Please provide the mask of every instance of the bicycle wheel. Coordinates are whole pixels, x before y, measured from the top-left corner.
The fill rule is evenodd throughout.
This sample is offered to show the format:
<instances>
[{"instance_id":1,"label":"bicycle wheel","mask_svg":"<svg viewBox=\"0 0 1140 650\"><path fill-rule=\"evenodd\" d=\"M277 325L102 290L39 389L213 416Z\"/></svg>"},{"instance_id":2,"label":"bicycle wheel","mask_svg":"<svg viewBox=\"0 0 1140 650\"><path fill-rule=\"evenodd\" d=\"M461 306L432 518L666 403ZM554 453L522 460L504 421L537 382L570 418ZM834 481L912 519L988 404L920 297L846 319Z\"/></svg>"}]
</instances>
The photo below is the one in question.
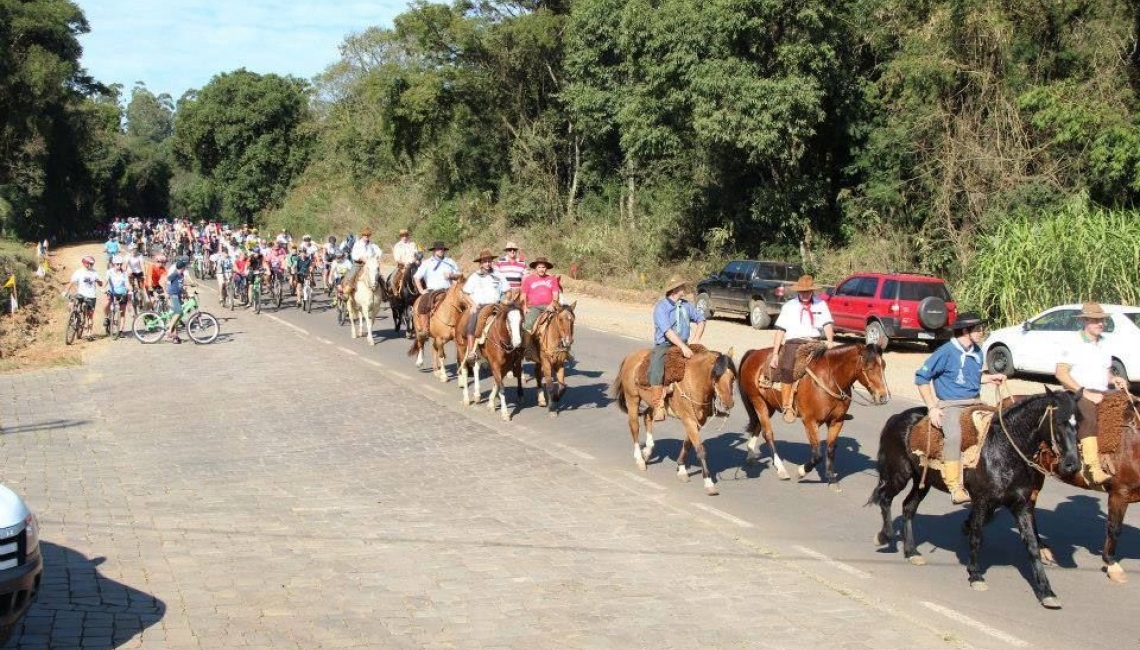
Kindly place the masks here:
<instances>
[{"instance_id":1,"label":"bicycle wheel","mask_svg":"<svg viewBox=\"0 0 1140 650\"><path fill-rule=\"evenodd\" d=\"M110 320L107 328L108 336L114 338L118 336L120 332L119 322L123 307L119 305L117 300L112 304L112 308L110 314Z\"/></svg>"},{"instance_id":2,"label":"bicycle wheel","mask_svg":"<svg viewBox=\"0 0 1140 650\"><path fill-rule=\"evenodd\" d=\"M274 282L272 289L276 308L280 309L282 304L284 295L283 284L280 280Z\"/></svg>"},{"instance_id":3,"label":"bicycle wheel","mask_svg":"<svg viewBox=\"0 0 1140 650\"><path fill-rule=\"evenodd\" d=\"M217 318L207 312L197 312L186 321L186 332L189 338L197 344L208 344L216 340L220 333L220 326Z\"/></svg>"},{"instance_id":4,"label":"bicycle wheel","mask_svg":"<svg viewBox=\"0 0 1140 650\"><path fill-rule=\"evenodd\" d=\"M259 286L255 285L252 294L252 298L253 306L255 314L260 314L261 310L261 295Z\"/></svg>"},{"instance_id":5,"label":"bicycle wheel","mask_svg":"<svg viewBox=\"0 0 1140 650\"><path fill-rule=\"evenodd\" d=\"M65 335L65 341L67 345L73 344L78 335L80 328L80 317L77 311L72 311L69 318Z\"/></svg>"},{"instance_id":6,"label":"bicycle wheel","mask_svg":"<svg viewBox=\"0 0 1140 650\"><path fill-rule=\"evenodd\" d=\"M139 314L133 321L132 328L135 337L141 342L145 344L150 344L155 343L162 339L165 333L166 327L166 321L156 312L146 311Z\"/></svg>"}]
</instances>

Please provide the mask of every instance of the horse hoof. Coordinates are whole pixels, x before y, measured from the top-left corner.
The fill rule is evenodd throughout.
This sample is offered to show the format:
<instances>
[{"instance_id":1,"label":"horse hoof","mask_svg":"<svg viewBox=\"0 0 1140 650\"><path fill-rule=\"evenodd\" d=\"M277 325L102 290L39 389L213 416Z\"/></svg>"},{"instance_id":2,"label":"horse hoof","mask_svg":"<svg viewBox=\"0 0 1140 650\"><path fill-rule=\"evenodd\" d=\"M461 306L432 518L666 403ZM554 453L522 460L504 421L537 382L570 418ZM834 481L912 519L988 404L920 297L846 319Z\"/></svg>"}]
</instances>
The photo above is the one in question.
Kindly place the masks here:
<instances>
[{"instance_id":1,"label":"horse hoof","mask_svg":"<svg viewBox=\"0 0 1140 650\"><path fill-rule=\"evenodd\" d=\"M838 483L830 483L829 486L832 492L837 494L842 493L842 489Z\"/></svg>"},{"instance_id":2,"label":"horse hoof","mask_svg":"<svg viewBox=\"0 0 1140 650\"><path fill-rule=\"evenodd\" d=\"M557 411L552 411L548 413L548 418L553 419L555 419L559 417L559 412Z\"/></svg>"},{"instance_id":3,"label":"horse hoof","mask_svg":"<svg viewBox=\"0 0 1140 650\"><path fill-rule=\"evenodd\" d=\"M643 459L647 461L650 459L653 453L653 447L647 446L642 449L641 454Z\"/></svg>"},{"instance_id":4,"label":"horse hoof","mask_svg":"<svg viewBox=\"0 0 1140 650\"><path fill-rule=\"evenodd\" d=\"M890 544L892 540L891 537L885 534L881 530L874 535L873 542L876 546L882 546Z\"/></svg>"},{"instance_id":5,"label":"horse hoof","mask_svg":"<svg viewBox=\"0 0 1140 650\"><path fill-rule=\"evenodd\" d=\"M1041 605L1046 608L1055 610L1062 608L1061 602L1059 598L1055 596L1051 596L1041 599Z\"/></svg>"},{"instance_id":6,"label":"horse hoof","mask_svg":"<svg viewBox=\"0 0 1140 650\"><path fill-rule=\"evenodd\" d=\"M799 465L797 468L797 472L800 479L804 478L806 475L806 470L804 465Z\"/></svg>"},{"instance_id":7,"label":"horse hoof","mask_svg":"<svg viewBox=\"0 0 1140 650\"><path fill-rule=\"evenodd\" d=\"M982 592L986 592L989 588L987 583L983 580L978 580L970 583L971 588L975 591Z\"/></svg>"},{"instance_id":8,"label":"horse hoof","mask_svg":"<svg viewBox=\"0 0 1140 650\"><path fill-rule=\"evenodd\" d=\"M1039 557L1040 561L1046 566L1058 566L1054 555L1051 549L1047 547L1040 547Z\"/></svg>"},{"instance_id":9,"label":"horse hoof","mask_svg":"<svg viewBox=\"0 0 1140 650\"><path fill-rule=\"evenodd\" d=\"M679 469L677 474L678 478L682 482L690 482L691 479L687 470L683 469Z\"/></svg>"},{"instance_id":10,"label":"horse hoof","mask_svg":"<svg viewBox=\"0 0 1140 650\"><path fill-rule=\"evenodd\" d=\"M501 417L502 420L507 422L511 421L512 418L510 414L503 414Z\"/></svg>"},{"instance_id":11,"label":"horse hoof","mask_svg":"<svg viewBox=\"0 0 1140 650\"><path fill-rule=\"evenodd\" d=\"M1128 580L1127 575L1118 563L1116 564L1109 565L1106 567L1107 577L1113 582L1119 584L1125 584Z\"/></svg>"},{"instance_id":12,"label":"horse hoof","mask_svg":"<svg viewBox=\"0 0 1140 650\"><path fill-rule=\"evenodd\" d=\"M647 471L647 465L645 461L640 458L636 459L636 464L639 470L643 471Z\"/></svg>"},{"instance_id":13,"label":"horse hoof","mask_svg":"<svg viewBox=\"0 0 1140 650\"><path fill-rule=\"evenodd\" d=\"M916 554L911 556L907 557L907 561L914 566L925 566L927 563L927 559L923 556L919 554Z\"/></svg>"},{"instance_id":14,"label":"horse hoof","mask_svg":"<svg viewBox=\"0 0 1140 650\"><path fill-rule=\"evenodd\" d=\"M714 486L706 486L705 489L707 496L715 496L719 495L718 489Z\"/></svg>"},{"instance_id":15,"label":"horse hoof","mask_svg":"<svg viewBox=\"0 0 1140 650\"><path fill-rule=\"evenodd\" d=\"M754 466L759 464L760 460L759 456L751 456L751 455L746 458L745 464L750 466Z\"/></svg>"}]
</instances>

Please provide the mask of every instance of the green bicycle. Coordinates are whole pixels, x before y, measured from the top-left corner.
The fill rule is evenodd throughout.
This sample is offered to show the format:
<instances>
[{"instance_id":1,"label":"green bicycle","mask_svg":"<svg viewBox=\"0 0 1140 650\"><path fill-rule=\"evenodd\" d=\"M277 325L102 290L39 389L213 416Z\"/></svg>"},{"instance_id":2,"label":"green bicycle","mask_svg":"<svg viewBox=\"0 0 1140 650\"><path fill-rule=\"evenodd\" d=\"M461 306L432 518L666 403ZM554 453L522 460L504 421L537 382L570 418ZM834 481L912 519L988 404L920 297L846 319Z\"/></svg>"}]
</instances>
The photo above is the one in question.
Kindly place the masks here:
<instances>
[{"instance_id":1,"label":"green bicycle","mask_svg":"<svg viewBox=\"0 0 1140 650\"><path fill-rule=\"evenodd\" d=\"M216 317L209 313L198 310L199 304L198 293L194 292L182 305L182 320L179 327L185 329L187 336L196 344L208 344L217 339L220 334L220 326ZM174 311L161 312L143 311L135 317L132 327L136 338L141 342L147 344L156 343L164 337L174 316Z\"/></svg>"},{"instance_id":2,"label":"green bicycle","mask_svg":"<svg viewBox=\"0 0 1140 650\"><path fill-rule=\"evenodd\" d=\"M259 271L252 271L248 280L251 284L251 292L250 299L255 314L261 314L262 280L262 273Z\"/></svg>"}]
</instances>

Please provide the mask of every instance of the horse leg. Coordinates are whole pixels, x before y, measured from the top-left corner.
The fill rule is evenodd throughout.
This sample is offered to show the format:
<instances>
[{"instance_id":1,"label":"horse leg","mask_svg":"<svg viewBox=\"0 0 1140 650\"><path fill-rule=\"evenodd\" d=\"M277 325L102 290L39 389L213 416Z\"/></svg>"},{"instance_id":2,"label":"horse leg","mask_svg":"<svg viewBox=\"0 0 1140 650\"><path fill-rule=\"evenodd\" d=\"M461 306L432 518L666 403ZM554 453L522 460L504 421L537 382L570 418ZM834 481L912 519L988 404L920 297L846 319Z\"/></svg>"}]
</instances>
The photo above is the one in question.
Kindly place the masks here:
<instances>
[{"instance_id":1,"label":"horse leg","mask_svg":"<svg viewBox=\"0 0 1140 650\"><path fill-rule=\"evenodd\" d=\"M983 530L987 520L992 516L992 512L996 507L987 500L975 500L966 523L968 529L969 549L968 575L971 587L977 591L988 591L988 586L980 569L978 560L983 542Z\"/></svg>"},{"instance_id":2,"label":"horse leg","mask_svg":"<svg viewBox=\"0 0 1140 650\"><path fill-rule=\"evenodd\" d=\"M636 464L639 470L646 471L646 464L640 444L640 426L639 417L640 396L636 390L632 393L627 389L624 395L624 402L627 408L628 424L633 444L633 453Z\"/></svg>"},{"instance_id":3,"label":"horse leg","mask_svg":"<svg viewBox=\"0 0 1140 650\"><path fill-rule=\"evenodd\" d=\"M503 421L511 421L511 414L508 410L507 405L505 382L505 377L500 373L499 377L496 381L496 386L498 390L500 403L500 416Z\"/></svg>"},{"instance_id":4,"label":"horse leg","mask_svg":"<svg viewBox=\"0 0 1140 650\"><path fill-rule=\"evenodd\" d=\"M687 437L691 445L695 449L702 468L702 473L704 488L706 492L709 496L714 496L720 494L713 480L713 474L709 468L707 450L700 437L700 428L695 421L686 421L685 425Z\"/></svg>"},{"instance_id":5,"label":"horse leg","mask_svg":"<svg viewBox=\"0 0 1140 650\"><path fill-rule=\"evenodd\" d=\"M1029 503L1025 502L1017 506L1015 518L1024 543L1029 554L1033 573L1033 589L1041 604L1048 609L1059 609L1062 605L1052 589L1040 557L1037 532L1034 525L1033 516Z\"/></svg>"},{"instance_id":6,"label":"horse leg","mask_svg":"<svg viewBox=\"0 0 1140 650\"><path fill-rule=\"evenodd\" d=\"M917 549L914 532L913 521L919 506L930 490L930 485L921 486L919 480L913 480L912 488L904 500L902 511L903 519L904 556L912 565L921 566L926 564L926 559ZM883 531L890 535L890 522L886 519L889 517L890 503L888 502L884 511L884 527ZM898 493L906 484L906 478L898 487L894 494Z\"/></svg>"},{"instance_id":7,"label":"horse leg","mask_svg":"<svg viewBox=\"0 0 1140 650\"><path fill-rule=\"evenodd\" d=\"M826 445L825 474L832 490L837 493L842 491L838 484L838 475L835 466L835 451L838 436L843 426L843 420L829 424Z\"/></svg>"},{"instance_id":8,"label":"horse leg","mask_svg":"<svg viewBox=\"0 0 1140 650\"><path fill-rule=\"evenodd\" d=\"M433 349L434 353L433 360L433 370L437 370L437 377L441 383L446 383L448 379L445 360L446 360L445 351L446 341L441 341L437 339L433 339ZM475 398L478 399L478 393Z\"/></svg>"},{"instance_id":9,"label":"horse leg","mask_svg":"<svg viewBox=\"0 0 1140 650\"><path fill-rule=\"evenodd\" d=\"M772 464L776 471L779 480L789 480L790 478L783 461L779 456L776 447L773 429L769 411L765 403L762 408L757 408L760 429L764 435L765 441L772 453Z\"/></svg>"},{"instance_id":10,"label":"horse leg","mask_svg":"<svg viewBox=\"0 0 1140 650\"><path fill-rule=\"evenodd\" d=\"M549 417L556 417L558 412L556 406L556 398L554 392L554 372L549 362L544 361L539 364L535 364L536 370L544 378L541 387L540 392L547 406Z\"/></svg>"},{"instance_id":11,"label":"horse leg","mask_svg":"<svg viewBox=\"0 0 1140 650\"><path fill-rule=\"evenodd\" d=\"M557 377L557 382L554 387L553 391L554 401L561 401L566 389L565 374L565 365L563 364L558 367L556 371Z\"/></svg>"},{"instance_id":12,"label":"horse leg","mask_svg":"<svg viewBox=\"0 0 1140 650\"><path fill-rule=\"evenodd\" d=\"M1108 503L1108 513L1106 529L1106 537L1102 554L1102 559L1105 564L1108 578L1114 582L1121 584L1127 582L1127 575L1119 564L1115 554L1115 548L1123 526L1123 521L1129 505L1129 493L1114 490L1109 494Z\"/></svg>"},{"instance_id":13,"label":"horse leg","mask_svg":"<svg viewBox=\"0 0 1140 650\"><path fill-rule=\"evenodd\" d=\"M517 400L521 408L524 400L523 387L523 379L522 360L521 356L516 362L512 371L517 381Z\"/></svg>"},{"instance_id":14,"label":"horse leg","mask_svg":"<svg viewBox=\"0 0 1140 650\"><path fill-rule=\"evenodd\" d=\"M689 444L690 444L687 436L682 439L682 444L678 455L677 464L677 471L678 479L684 482L689 482L690 478L687 466L687 455Z\"/></svg>"},{"instance_id":15,"label":"horse leg","mask_svg":"<svg viewBox=\"0 0 1140 650\"><path fill-rule=\"evenodd\" d=\"M1044 477L1040 477L1040 481L1030 494L1030 501L1029 506L1034 528L1038 534L1037 539L1041 560L1046 566L1057 566L1054 554L1049 546L1041 539L1039 526L1036 519L1036 507L1041 488L1044 482Z\"/></svg>"},{"instance_id":16,"label":"horse leg","mask_svg":"<svg viewBox=\"0 0 1140 650\"><path fill-rule=\"evenodd\" d=\"M462 403L465 406L472 404L469 389L469 376L467 364L463 362L462 357L457 366L458 379L463 392Z\"/></svg>"},{"instance_id":17,"label":"horse leg","mask_svg":"<svg viewBox=\"0 0 1140 650\"><path fill-rule=\"evenodd\" d=\"M813 471L822 458L819 449L818 424L805 414L801 412L800 414L801 420L806 431L811 452L811 457L807 463L799 466L798 471L799 478L804 478L808 472Z\"/></svg>"}]
</instances>

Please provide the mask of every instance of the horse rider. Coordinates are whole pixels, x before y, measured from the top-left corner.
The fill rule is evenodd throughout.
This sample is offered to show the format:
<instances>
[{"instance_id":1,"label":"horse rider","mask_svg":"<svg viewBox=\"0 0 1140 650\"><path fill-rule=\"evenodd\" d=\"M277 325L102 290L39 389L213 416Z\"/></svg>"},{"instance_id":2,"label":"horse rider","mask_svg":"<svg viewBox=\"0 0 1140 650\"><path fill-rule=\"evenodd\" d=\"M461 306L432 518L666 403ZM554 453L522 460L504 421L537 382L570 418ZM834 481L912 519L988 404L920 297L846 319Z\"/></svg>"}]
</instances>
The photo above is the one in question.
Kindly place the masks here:
<instances>
[{"instance_id":1,"label":"horse rider","mask_svg":"<svg viewBox=\"0 0 1140 650\"><path fill-rule=\"evenodd\" d=\"M1085 302L1077 318L1083 320L1083 326L1075 341L1066 341L1062 347L1061 360L1056 364L1055 375L1064 388L1074 391L1083 390L1077 406L1081 417L1077 431L1086 481L1091 485L1100 485L1112 477L1103 471L1100 464L1098 441L1096 436L1097 422L1097 406L1103 401L1105 393L1113 389L1128 390L1127 380L1111 373L1112 355L1108 348L1104 334L1106 321L1110 316L1099 303Z\"/></svg>"},{"instance_id":2,"label":"horse rider","mask_svg":"<svg viewBox=\"0 0 1140 650\"><path fill-rule=\"evenodd\" d=\"M509 289L509 283L505 277L493 270L493 264L496 258L490 249L483 249L475 260L479 265L479 270L465 281L463 288L463 292L467 298L470 310L470 314L466 330L466 337L468 353L467 360L474 360L476 356L474 345L475 333L477 322L481 313L485 308L501 302L503 296Z\"/></svg>"},{"instance_id":3,"label":"horse rider","mask_svg":"<svg viewBox=\"0 0 1140 650\"><path fill-rule=\"evenodd\" d=\"M774 325L775 332L770 360L770 367L773 381L782 381L782 408L784 422L793 423L797 417L794 408L795 384L793 376L797 349L805 343L823 337L828 348L836 347L834 322L827 303L814 294L819 288L811 275L802 275L790 289L797 296L783 305Z\"/></svg>"},{"instance_id":4,"label":"horse rider","mask_svg":"<svg viewBox=\"0 0 1140 650\"><path fill-rule=\"evenodd\" d=\"M425 295L430 292L445 291L451 287L453 281L459 274L458 265L446 254L449 249L442 241L436 241L432 247L432 258L421 264L414 277L416 283L420 293Z\"/></svg>"},{"instance_id":5,"label":"horse rider","mask_svg":"<svg viewBox=\"0 0 1140 650\"><path fill-rule=\"evenodd\" d=\"M409 230L405 228L400 230L398 234L398 241L393 245L392 252L394 261L397 266L396 273L393 279L393 292L399 294L405 279L404 277L406 269L416 261L416 253L418 248L414 241L411 240Z\"/></svg>"},{"instance_id":6,"label":"horse rider","mask_svg":"<svg viewBox=\"0 0 1140 650\"><path fill-rule=\"evenodd\" d=\"M510 290L521 290L522 281L527 272L527 266L524 259L520 257L518 244L512 241L508 241L503 248L504 255L494 261L493 270L507 280Z\"/></svg>"},{"instance_id":7,"label":"horse rider","mask_svg":"<svg viewBox=\"0 0 1140 650\"><path fill-rule=\"evenodd\" d=\"M689 345L697 345L703 336L705 325L705 316L702 310L683 298L690 283L675 275L665 286L664 297L657 302L653 310L654 334L654 347L651 351L648 372L648 377L652 393L653 421L662 421L666 419L664 378L666 355L671 348L677 346L686 360L694 355ZM697 323L693 333L692 323Z\"/></svg>"},{"instance_id":8,"label":"horse rider","mask_svg":"<svg viewBox=\"0 0 1140 650\"><path fill-rule=\"evenodd\" d=\"M562 290L559 277L547 274L554 266L546 257L540 256L528 265L535 272L523 277L521 288L522 305L525 316L523 327L525 331L530 332L543 311L553 311L554 305L560 302Z\"/></svg>"},{"instance_id":9,"label":"horse rider","mask_svg":"<svg viewBox=\"0 0 1140 650\"><path fill-rule=\"evenodd\" d=\"M915 383L928 411L932 426L940 428L944 435L942 476L954 505L970 502L969 493L963 488L961 478L961 416L964 409L982 404L980 397L981 384L990 383L1000 385L1007 377L998 373L982 375L982 363L981 342L984 337L984 323L975 312L959 313L951 326L953 338L935 351L915 373Z\"/></svg>"},{"instance_id":10,"label":"horse rider","mask_svg":"<svg viewBox=\"0 0 1140 650\"><path fill-rule=\"evenodd\" d=\"M354 265L344 279L345 294L354 293L356 278L369 259L379 259L382 253L381 248L371 242L372 230L366 228L360 232L360 238L353 243L349 257Z\"/></svg>"}]
</instances>

